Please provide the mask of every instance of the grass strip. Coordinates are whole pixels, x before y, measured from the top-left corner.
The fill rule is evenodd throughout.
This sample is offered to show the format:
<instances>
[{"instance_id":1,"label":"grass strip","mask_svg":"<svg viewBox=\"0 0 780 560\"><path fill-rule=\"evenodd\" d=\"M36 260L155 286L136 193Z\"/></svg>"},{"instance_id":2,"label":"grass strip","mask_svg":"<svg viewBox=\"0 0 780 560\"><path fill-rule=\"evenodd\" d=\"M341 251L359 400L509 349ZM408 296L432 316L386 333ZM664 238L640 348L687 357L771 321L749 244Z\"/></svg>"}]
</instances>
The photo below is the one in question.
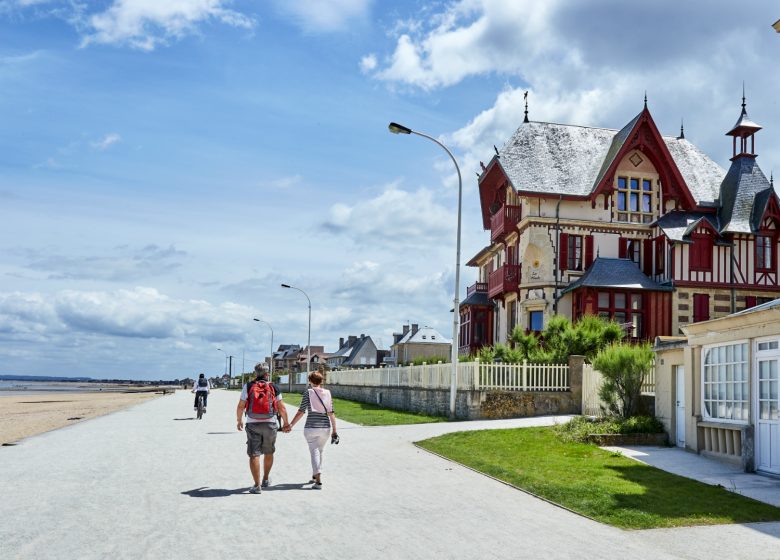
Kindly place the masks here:
<instances>
[{"instance_id":1,"label":"grass strip","mask_svg":"<svg viewBox=\"0 0 780 560\"><path fill-rule=\"evenodd\" d=\"M604 523L626 529L641 529L770 521L780 520L780 509L726 490L666 472L589 444L564 442L555 436L553 428L522 428L454 433L418 442L419 446Z\"/></svg>"},{"instance_id":2,"label":"grass strip","mask_svg":"<svg viewBox=\"0 0 780 560\"><path fill-rule=\"evenodd\" d=\"M421 414L384 408L378 405L334 398L333 403L337 419L342 419L348 422L366 426L379 426L426 423L441 422L447 421L446 417ZM283 393L284 402L292 406L299 406L302 398L302 394L296 393Z\"/></svg>"}]
</instances>

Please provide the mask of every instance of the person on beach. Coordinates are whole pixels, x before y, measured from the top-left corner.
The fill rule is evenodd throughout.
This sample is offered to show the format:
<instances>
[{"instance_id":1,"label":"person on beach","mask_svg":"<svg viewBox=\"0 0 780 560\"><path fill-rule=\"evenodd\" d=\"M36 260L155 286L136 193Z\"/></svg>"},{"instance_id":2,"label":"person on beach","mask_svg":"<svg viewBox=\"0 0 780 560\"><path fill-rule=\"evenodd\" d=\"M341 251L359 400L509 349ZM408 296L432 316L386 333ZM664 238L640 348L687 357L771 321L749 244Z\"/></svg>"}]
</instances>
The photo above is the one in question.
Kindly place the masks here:
<instances>
[{"instance_id":1,"label":"person on beach","mask_svg":"<svg viewBox=\"0 0 780 560\"><path fill-rule=\"evenodd\" d=\"M238 431L242 431L244 427L244 415L246 412L247 453L249 457L249 465L254 484L250 489L250 493L260 494L262 488L267 488L270 484L269 477L273 464L277 431L277 412L283 419L282 432L290 432L290 426L285 406L282 401L282 394L278 386L268 380L268 374L264 369L262 363L258 363L254 369L256 376L255 380L244 385L236 411ZM260 455L263 455L263 478L260 482Z\"/></svg>"},{"instance_id":2,"label":"person on beach","mask_svg":"<svg viewBox=\"0 0 780 560\"><path fill-rule=\"evenodd\" d=\"M322 483L321 475L324 449L330 436L331 443L339 444L339 437L337 432L335 415L330 391L321 387L323 376L318 372L313 372L308 377L311 387L304 391L302 400L298 411L290 424L291 429L308 411L308 414L304 428L304 436L308 444L311 458L312 477L310 481L315 489L322 489Z\"/></svg>"},{"instance_id":3,"label":"person on beach","mask_svg":"<svg viewBox=\"0 0 780 560\"><path fill-rule=\"evenodd\" d=\"M207 404L207 398L211 388L210 383L205 377L205 373L200 373L198 380L196 380L194 384L191 392L195 394L194 409L197 409L198 398L201 394L203 397L203 401L204 411L206 410Z\"/></svg>"}]
</instances>

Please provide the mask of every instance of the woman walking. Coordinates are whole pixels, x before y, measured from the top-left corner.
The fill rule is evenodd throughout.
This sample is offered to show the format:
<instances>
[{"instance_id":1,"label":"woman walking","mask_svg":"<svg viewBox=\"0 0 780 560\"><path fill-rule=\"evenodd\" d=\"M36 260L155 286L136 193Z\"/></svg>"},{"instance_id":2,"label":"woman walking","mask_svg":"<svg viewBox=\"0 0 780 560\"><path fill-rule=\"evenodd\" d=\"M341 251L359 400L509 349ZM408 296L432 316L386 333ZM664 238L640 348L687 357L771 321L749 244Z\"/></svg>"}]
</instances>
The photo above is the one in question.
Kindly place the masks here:
<instances>
[{"instance_id":1,"label":"woman walking","mask_svg":"<svg viewBox=\"0 0 780 560\"><path fill-rule=\"evenodd\" d=\"M308 412L308 414L304 428L304 436L308 444L311 457L312 473L312 481L315 489L321 489L322 485L321 473L324 448L330 435L332 443L338 443L338 437L331 395L330 391L321 387L323 376L318 372L314 372L309 375L310 388L305 391L298 411L290 424L291 428Z\"/></svg>"}]
</instances>

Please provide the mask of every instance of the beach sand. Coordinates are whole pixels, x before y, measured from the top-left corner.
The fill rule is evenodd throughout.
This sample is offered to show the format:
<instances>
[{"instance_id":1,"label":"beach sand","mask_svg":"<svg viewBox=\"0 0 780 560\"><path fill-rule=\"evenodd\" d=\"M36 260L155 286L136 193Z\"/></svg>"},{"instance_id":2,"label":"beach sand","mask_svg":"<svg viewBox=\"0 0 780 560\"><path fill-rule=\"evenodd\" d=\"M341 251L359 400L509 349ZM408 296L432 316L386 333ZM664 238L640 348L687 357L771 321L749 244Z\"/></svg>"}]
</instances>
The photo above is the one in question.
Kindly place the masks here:
<instances>
[{"instance_id":1,"label":"beach sand","mask_svg":"<svg viewBox=\"0 0 780 560\"><path fill-rule=\"evenodd\" d=\"M86 392L76 393L58 392L56 393L31 393L0 396L0 444L14 443L24 438L66 426L81 421L110 413L162 395L154 392Z\"/></svg>"}]
</instances>

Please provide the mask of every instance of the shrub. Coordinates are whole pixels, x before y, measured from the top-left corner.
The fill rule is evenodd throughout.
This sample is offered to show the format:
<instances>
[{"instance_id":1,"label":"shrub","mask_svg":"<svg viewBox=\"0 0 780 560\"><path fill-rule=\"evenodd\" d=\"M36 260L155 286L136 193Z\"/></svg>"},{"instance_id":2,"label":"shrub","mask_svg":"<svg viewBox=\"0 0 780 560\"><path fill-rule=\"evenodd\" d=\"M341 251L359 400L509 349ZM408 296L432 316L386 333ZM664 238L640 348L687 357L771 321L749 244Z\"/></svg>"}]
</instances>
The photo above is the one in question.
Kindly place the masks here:
<instances>
[{"instance_id":1,"label":"shrub","mask_svg":"<svg viewBox=\"0 0 780 560\"><path fill-rule=\"evenodd\" d=\"M636 415L641 393L641 387L653 363L653 354L652 349L648 343L636 345L614 344L598 353L593 361L593 367L602 373L603 382L599 390L599 396L606 405L608 412L623 418L629 418Z\"/></svg>"},{"instance_id":2,"label":"shrub","mask_svg":"<svg viewBox=\"0 0 780 560\"><path fill-rule=\"evenodd\" d=\"M561 440L569 442L586 442L589 434L623 434L646 433L664 433L664 426L657 418L649 416L636 416L628 419L612 418L592 418L581 416L573 418L570 422L555 426L555 432Z\"/></svg>"}]
</instances>

